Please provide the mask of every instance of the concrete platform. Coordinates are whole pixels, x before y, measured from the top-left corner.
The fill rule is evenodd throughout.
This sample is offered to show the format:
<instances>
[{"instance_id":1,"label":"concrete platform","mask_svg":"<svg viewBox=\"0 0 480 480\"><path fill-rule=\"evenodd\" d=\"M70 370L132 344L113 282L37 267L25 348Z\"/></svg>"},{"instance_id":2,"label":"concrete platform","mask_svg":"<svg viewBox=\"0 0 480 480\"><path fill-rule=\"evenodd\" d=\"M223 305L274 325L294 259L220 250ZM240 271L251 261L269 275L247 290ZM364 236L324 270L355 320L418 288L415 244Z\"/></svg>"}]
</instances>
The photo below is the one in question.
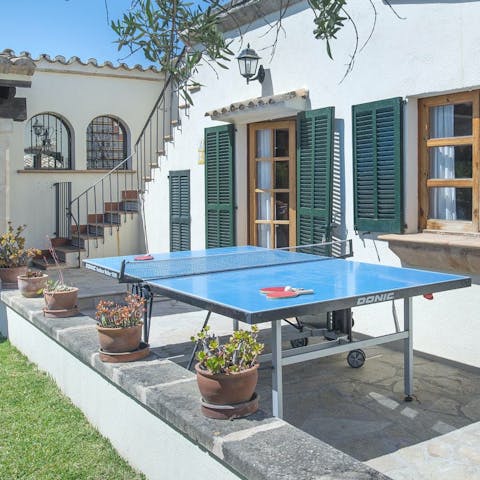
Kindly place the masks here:
<instances>
[{"instance_id":1,"label":"concrete platform","mask_svg":"<svg viewBox=\"0 0 480 480\"><path fill-rule=\"evenodd\" d=\"M403 387L403 355L393 343L390 347L375 347L367 350L367 361L361 369L353 369L348 366L344 355L337 355L309 362L284 367L284 385L285 421L380 471L395 480L452 479L472 480L480 478L480 369L417 353L414 362L414 374L415 400L410 403L404 402ZM186 368L192 347L189 339L201 326L205 317L205 312L175 301L164 299L155 301L150 338L152 349L160 358L168 358ZM271 376L269 366L265 365L261 370L257 391L261 399L260 407L267 415L271 415ZM231 331L231 319L213 314L210 321L211 329L221 335L228 335ZM268 343L268 329L261 334ZM283 347L291 348L286 341Z\"/></svg>"},{"instance_id":2,"label":"concrete platform","mask_svg":"<svg viewBox=\"0 0 480 480\"><path fill-rule=\"evenodd\" d=\"M344 354L284 367L284 396L286 421L324 442L365 463L395 480L451 479L480 479L480 369L417 353L414 362L414 401L406 404L403 397L403 355L393 344L388 347L375 347L367 350L367 361L361 369L353 369L348 366ZM202 325L207 312L167 299L158 299L154 304L150 341L152 351L162 359L169 359L184 367L188 361L193 346L189 339ZM125 285L118 285L114 280L86 270L71 270L65 280L81 288L81 296L85 302L82 312L93 316L93 301L100 295L117 295L125 293ZM271 370L267 364L261 368L257 392L260 397L260 407L266 416L271 415ZM232 320L213 314L210 323L212 330L221 335L228 335L232 328ZM268 329L261 333L268 341ZM306 447L305 456L310 455ZM290 348L287 341L284 348Z\"/></svg>"}]
</instances>

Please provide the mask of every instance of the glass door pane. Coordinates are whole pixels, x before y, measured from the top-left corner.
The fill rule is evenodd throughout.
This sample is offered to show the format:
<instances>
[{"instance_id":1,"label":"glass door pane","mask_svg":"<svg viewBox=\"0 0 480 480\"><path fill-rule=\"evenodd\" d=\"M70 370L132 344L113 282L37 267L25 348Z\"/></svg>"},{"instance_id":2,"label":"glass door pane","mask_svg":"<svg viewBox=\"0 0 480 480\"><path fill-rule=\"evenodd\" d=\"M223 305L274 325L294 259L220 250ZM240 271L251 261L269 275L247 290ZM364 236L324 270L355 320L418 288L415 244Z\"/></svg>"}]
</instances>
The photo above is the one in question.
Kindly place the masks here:
<instances>
[{"instance_id":1,"label":"glass door pane","mask_svg":"<svg viewBox=\"0 0 480 480\"><path fill-rule=\"evenodd\" d=\"M257 197L256 201L257 205L257 220L272 220L271 209L271 194L267 192L268 193L257 193Z\"/></svg>"},{"instance_id":2,"label":"glass door pane","mask_svg":"<svg viewBox=\"0 0 480 480\"><path fill-rule=\"evenodd\" d=\"M256 150L255 148L257 158L264 158L272 156L271 149L271 134L272 134L271 130L265 130L257 130L256 133Z\"/></svg>"},{"instance_id":3,"label":"glass door pane","mask_svg":"<svg viewBox=\"0 0 480 480\"><path fill-rule=\"evenodd\" d=\"M287 225L276 225L276 233L275 238L276 242L275 247L277 248L281 248L288 247L289 245L289 226Z\"/></svg>"},{"instance_id":4,"label":"glass door pane","mask_svg":"<svg viewBox=\"0 0 480 480\"><path fill-rule=\"evenodd\" d=\"M289 161L275 161L275 188L289 189Z\"/></svg>"},{"instance_id":5,"label":"glass door pane","mask_svg":"<svg viewBox=\"0 0 480 480\"><path fill-rule=\"evenodd\" d=\"M288 192L283 193L275 193L275 220L288 220L289 216L289 196Z\"/></svg>"},{"instance_id":6,"label":"glass door pane","mask_svg":"<svg viewBox=\"0 0 480 480\"><path fill-rule=\"evenodd\" d=\"M274 157L288 157L289 153L289 129L276 129L274 132L274 137L275 143L274 147L275 151Z\"/></svg>"},{"instance_id":7,"label":"glass door pane","mask_svg":"<svg viewBox=\"0 0 480 480\"><path fill-rule=\"evenodd\" d=\"M251 242L257 245L270 248L282 247L288 246L295 234L294 221L291 217L295 209L295 179L291 177L295 169L295 120L274 122L267 122L249 125L249 169L251 177L249 181L250 221L250 230Z\"/></svg>"},{"instance_id":8,"label":"glass door pane","mask_svg":"<svg viewBox=\"0 0 480 480\"><path fill-rule=\"evenodd\" d=\"M271 230L270 225L271 224L258 224L257 227L257 246L263 247L266 248L272 248Z\"/></svg>"},{"instance_id":9,"label":"glass door pane","mask_svg":"<svg viewBox=\"0 0 480 480\"><path fill-rule=\"evenodd\" d=\"M260 189L271 189L273 181L272 180L272 170L270 161L258 161L257 166L256 187Z\"/></svg>"}]
</instances>

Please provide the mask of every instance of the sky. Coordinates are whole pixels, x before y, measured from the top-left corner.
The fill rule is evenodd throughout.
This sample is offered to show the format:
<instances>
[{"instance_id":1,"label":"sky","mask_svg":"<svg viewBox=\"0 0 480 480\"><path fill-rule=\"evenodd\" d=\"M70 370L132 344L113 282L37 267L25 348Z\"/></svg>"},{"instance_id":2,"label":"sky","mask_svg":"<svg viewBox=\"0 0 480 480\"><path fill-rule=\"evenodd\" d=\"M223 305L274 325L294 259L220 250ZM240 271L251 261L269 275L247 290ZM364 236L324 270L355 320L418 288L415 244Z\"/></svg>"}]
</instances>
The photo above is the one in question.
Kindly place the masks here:
<instances>
[{"instance_id":1,"label":"sky","mask_svg":"<svg viewBox=\"0 0 480 480\"><path fill-rule=\"evenodd\" d=\"M129 53L124 48L119 52L114 42L117 37L107 21L107 4L109 20L120 18L130 5L131 0L0 0L0 52L7 48L12 49L17 54L25 50L35 58L44 53L53 57L60 55L69 58L75 55L85 62L90 58L95 58L100 64L108 60L116 65L121 62L131 66L138 64L145 66L152 64L139 53L135 57L123 58Z\"/></svg>"}]
</instances>

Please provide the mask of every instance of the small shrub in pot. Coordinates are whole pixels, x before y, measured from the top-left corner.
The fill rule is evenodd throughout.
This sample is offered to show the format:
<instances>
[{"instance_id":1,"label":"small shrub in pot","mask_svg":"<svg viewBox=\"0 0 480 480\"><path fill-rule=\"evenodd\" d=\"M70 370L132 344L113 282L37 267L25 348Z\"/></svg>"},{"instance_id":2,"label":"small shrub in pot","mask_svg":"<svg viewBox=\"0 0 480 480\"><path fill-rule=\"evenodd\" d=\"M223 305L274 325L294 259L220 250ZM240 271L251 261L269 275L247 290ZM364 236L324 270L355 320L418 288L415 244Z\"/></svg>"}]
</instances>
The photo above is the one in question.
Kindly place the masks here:
<instances>
[{"instance_id":1,"label":"small shrub in pot","mask_svg":"<svg viewBox=\"0 0 480 480\"><path fill-rule=\"evenodd\" d=\"M125 298L125 304L119 304L106 300L101 300L96 307L96 318L100 347L103 352L114 353L130 352L135 350L139 347L141 340L143 321L143 317L145 309L145 299L137 295L129 294Z\"/></svg>"}]
</instances>

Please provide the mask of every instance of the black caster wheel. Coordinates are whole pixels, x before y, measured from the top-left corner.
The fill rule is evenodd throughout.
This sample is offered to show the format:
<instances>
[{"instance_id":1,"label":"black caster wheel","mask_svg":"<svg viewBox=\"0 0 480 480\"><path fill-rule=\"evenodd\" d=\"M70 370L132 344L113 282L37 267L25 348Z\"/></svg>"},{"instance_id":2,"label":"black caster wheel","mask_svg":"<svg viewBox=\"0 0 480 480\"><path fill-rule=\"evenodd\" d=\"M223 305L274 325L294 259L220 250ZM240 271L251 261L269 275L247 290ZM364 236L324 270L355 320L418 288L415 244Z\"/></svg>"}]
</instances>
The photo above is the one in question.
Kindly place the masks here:
<instances>
[{"instance_id":1,"label":"black caster wheel","mask_svg":"<svg viewBox=\"0 0 480 480\"><path fill-rule=\"evenodd\" d=\"M356 349L349 352L347 358L347 362L350 367L355 368L359 368L363 366L365 362L365 358L366 358L364 351L360 349Z\"/></svg>"},{"instance_id":2,"label":"black caster wheel","mask_svg":"<svg viewBox=\"0 0 480 480\"><path fill-rule=\"evenodd\" d=\"M293 349L294 348L299 348L304 347L308 345L308 338L306 337L304 338L302 338L291 340L290 343Z\"/></svg>"}]
</instances>

